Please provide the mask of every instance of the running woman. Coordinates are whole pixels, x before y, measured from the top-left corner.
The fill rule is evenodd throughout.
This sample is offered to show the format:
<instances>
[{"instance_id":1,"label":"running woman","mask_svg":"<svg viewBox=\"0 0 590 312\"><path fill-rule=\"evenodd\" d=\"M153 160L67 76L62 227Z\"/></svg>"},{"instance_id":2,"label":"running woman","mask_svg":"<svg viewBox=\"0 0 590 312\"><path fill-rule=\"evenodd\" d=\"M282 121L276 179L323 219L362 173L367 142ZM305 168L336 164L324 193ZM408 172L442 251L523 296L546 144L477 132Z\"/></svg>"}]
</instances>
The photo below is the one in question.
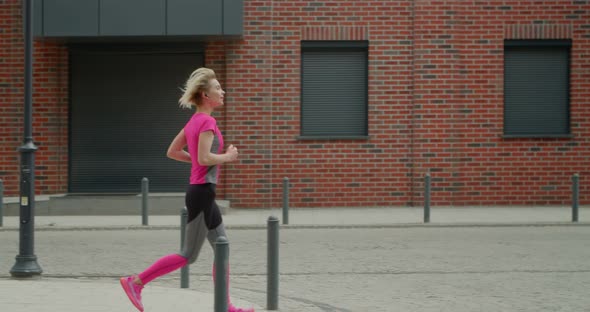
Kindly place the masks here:
<instances>
[{"instance_id":1,"label":"running woman","mask_svg":"<svg viewBox=\"0 0 590 312\"><path fill-rule=\"evenodd\" d=\"M144 271L139 274L120 278L120 282L126 294L135 307L140 311L145 310L141 301L141 293L144 286L155 279L196 261L206 237L213 248L218 237L222 236L227 237L219 208L215 201L216 188L219 178L221 164L238 160L238 149L231 144L223 154L224 144L222 134L217 126L216 121L211 115L215 108L222 106L225 93L217 79L214 71L207 68L198 68L190 76L185 85L184 92L179 101L181 107L186 108L196 107L196 112L173 140L167 152L168 157L175 160L192 164L190 178L190 184L187 189L185 197L185 204L188 210L188 219L186 229L186 239L181 253L167 255L159 259ZM237 308L231 304L228 290L228 312L254 312L254 310ZM229 268L227 268L228 274L225 279L229 282ZM188 153L184 148L188 145Z\"/></svg>"}]
</instances>

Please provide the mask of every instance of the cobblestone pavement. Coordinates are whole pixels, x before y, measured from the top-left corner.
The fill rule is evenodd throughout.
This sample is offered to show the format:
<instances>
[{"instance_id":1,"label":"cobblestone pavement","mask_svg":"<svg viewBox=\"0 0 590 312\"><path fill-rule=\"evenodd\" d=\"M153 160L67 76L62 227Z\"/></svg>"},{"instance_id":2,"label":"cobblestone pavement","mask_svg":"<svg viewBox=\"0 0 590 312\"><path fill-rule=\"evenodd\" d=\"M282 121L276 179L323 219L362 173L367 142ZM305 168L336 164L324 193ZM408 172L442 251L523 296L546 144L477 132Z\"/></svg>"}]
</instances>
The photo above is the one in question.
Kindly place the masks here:
<instances>
[{"instance_id":1,"label":"cobblestone pavement","mask_svg":"<svg viewBox=\"0 0 590 312\"><path fill-rule=\"evenodd\" d=\"M590 311L590 298L587 287L590 280L590 226L500 227L353 228L345 229L283 229L280 234L280 310L285 311L453 311ZM35 253L43 270L43 281L69 278L100 283L115 283L119 276L142 270L160 256L179 250L179 232L172 230L116 230L82 231L38 231L36 238ZM266 306L266 230L228 230L231 249L231 294L262 307ZM199 260L191 266L191 289L212 294L211 269L213 255L210 248L204 248ZM7 279L18 250L18 231L7 231L0 234L0 280ZM179 288L179 271L151 283L154 287Z\"/></svg>"}]
</instances>

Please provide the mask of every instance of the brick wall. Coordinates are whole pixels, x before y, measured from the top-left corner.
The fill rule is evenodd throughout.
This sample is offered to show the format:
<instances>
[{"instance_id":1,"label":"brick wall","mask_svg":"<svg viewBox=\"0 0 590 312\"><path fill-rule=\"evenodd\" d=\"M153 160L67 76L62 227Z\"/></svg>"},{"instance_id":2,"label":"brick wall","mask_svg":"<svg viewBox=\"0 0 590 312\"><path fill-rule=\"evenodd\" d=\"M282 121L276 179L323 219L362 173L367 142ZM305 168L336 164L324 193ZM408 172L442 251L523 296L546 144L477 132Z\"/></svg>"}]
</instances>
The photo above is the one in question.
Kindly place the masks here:
<instances>
[{"instance_id":1,"label":"brick wall","mask_svg":"<svg viewBox=\"0 0 590 312\"><path fill-rule=\"evenodd\" d=\"M224 42L211 42L207 44L205 55L205 66L214 70L217 78L224 90L227 90L226 79L225 59L226 49ZM227 122L226 106L219 108L214 112L214 117L215 117L219 127L224 133L224 138L228 135L225 130ZM217 196L223 199L226 195L226 190L225 186L217 188ZM221 184L226 182L226 170L222 170L220 176ZM225 103L231 102L231 99L226 99L230 96L226 95ZM229 146L229 141L225 146Z\"/></svg>"},{"instance_id":2,"label":"brick wall","mask_svg":"<svg viewBox=\"0 0 590 312\"><path fill-rule=\"evenodd\" d=\"M291 184L291 206L302 207L421 205L424 174L431 172L433 184L432 205L569 204L570 198L571 174L581 174L581 203L590 203L590 57L590 1L482 1L372 0L358 1L332 0L265 1L245 0L244 35L240 40L208 42L205 64L216 70L227 93L225 109L216 116L223 128L227 143L239 146L241 161L225 166L220 197L230 199L234 207L280 207L282 178L289 177ZM300 40L351 40L369 40L369 140L300 141L296 139L300 132ZM546 139L503 139L503 39L564 38L572 39L570 113L572 138ZM38 193L65 193L67 186L67 53L64 47L50 42L36 42L34 139L40 145L37 154ZM18 194L18 154L16 150L22 139L22 51L20 1L8 0L0 3L0 154L0 178L6 180L7 194Z\"/></svg>"},{"instance_id":3,"label":"brick wall","mask_svg":"<svg viewBox=\"0 0 590 312\"><path fill-rule=\"evenodd\" d=\"M228 52L228 84L232 79L240 86L238 90L230 90L240 113L230 115L228 125L236 131L235 141L246 147L241 164L231 168L234 181L226 186L233 205L245 207L280 207L282 178L289 177L291 185L291 205L296 206L369 206L399 204L404 205L410 202L411 172L409 157L410 148L412 84L411 74L412 58L411 31L412 1L250 1L246 7L244 40ZM300 40L335 40L370 39L369 88L369 132L371 139L367 141L336 140L328 141L299 141L295 138L300 134Z\"/></svg>"},{"instance_id":4,"label":"brick wall","mask_svg":"<svg viewBox=\"0 0 590 312\"><path fill-rule=\"evenodd\" d=\"M465 1L433 2L418 1L416 9L416 60L415 80L420 89L415 92L416 145L414 158L418 159L414 177L417 193L420 189L418 174L423 174L430 169L434 178L433 201L440 204L565 204L570 202L572 173L581 172L583 189L588 191L588 174L590 162L588 76L590 72L588 55L590 10L589 1L474 1L466 6ZM503 139L503 39L573 39L571 62L571 91L570 106L572 139ZM582 199L587 203L590 198L586 194Z\"/></svg>"},{"instance_id":5,"label":"brick wall","mask_svg":"<svg viewBox=\"0 0 590 312\"><path fill-rule=\"evenodd\" d=\"M34 48L33 95L33 139L39 150L35 151L36 165L36 193L48 194L63 193L67 191L68 149L68 103L67 96L68 74L67 50L59 44L47 42L35 42ZM17 149L23 142L24 94L24 43L21 13L21 1L8 0L0 2L0 141L0 177L5 182L5 196L17 196L18 189L20 156Z\"/></svg>"},{"instance_id":6,"label":"brick wall","mask_svg":"<svg viewBox=\"0 0 590 312\"><path fill-rule=\"evenodd\" d=\"M581 201L588 203L588 177L590 164L589 133L589 56L586 52L590 43L590 3L585 1L361 1L328 0L324 1L246 1L245 40L227 47L228 89L237 108L228 108L228 124L233 140L244 146L241 163L230 168L232 176L226 187L233 204L240 207L280 207L282 178L288 176L291 182L291 206L351 206L420 205L422 201L423 177L428 171L432 175L433 189L432 200L435 205L566 204L570 202L571 174L581 173ZM369 64L369 141L299 141L300 40L341 40L366 38L370 41ZM503 139L503 39L546 39L563 38L573 39L570 111L573 139Z\"/></svg>"}]
</instances>

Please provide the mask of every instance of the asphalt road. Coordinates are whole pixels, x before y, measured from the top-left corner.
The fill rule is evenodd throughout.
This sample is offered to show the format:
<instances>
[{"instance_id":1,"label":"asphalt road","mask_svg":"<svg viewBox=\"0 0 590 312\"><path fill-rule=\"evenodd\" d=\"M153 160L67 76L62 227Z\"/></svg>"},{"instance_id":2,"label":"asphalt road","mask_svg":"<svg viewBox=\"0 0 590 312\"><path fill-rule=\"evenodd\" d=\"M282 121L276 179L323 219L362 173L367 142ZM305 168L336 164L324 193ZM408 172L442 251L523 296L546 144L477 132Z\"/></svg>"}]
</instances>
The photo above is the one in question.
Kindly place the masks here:
<instances>
[{"instance_id":1,"label":"asphalt road","mask_svg":"<svg viewBox=\"0 0 590 312\"><path fill-rule=\"evenodd\" d=\"M282 311L534 311L590 311L590 226L548 226L544 227L491 227L320 229L287 229L280 232L280 294L279 305ZM114 231L37 231L35 251L45 279L63 277L112 281L120 276L141 271L162 255L178 251L180 233L170 230L118 230ZM231 257L231 294L262 306L266 306L266 230L229 230ZM191 288L213 293L211 278L212 250L206 245L196 263L191 266ZM18 250L18 231L0 232L0 277L8 277ZM179 287L180 271L152 282L160 286Z\"/></svg>"}]
</instances>

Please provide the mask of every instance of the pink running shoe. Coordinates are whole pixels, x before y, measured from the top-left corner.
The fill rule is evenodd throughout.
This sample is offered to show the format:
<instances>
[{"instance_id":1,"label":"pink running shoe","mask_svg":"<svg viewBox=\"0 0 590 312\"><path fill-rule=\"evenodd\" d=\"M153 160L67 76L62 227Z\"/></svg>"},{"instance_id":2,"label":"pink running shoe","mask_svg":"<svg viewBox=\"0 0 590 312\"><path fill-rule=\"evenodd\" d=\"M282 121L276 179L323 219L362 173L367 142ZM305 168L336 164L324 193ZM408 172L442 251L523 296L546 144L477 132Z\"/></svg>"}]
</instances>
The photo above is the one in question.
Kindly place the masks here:
<instances>
[{"instance_id":1,"label":"pink running shoe","mask_svg":"<svg viewBox=\"0 0 590 312\"><path fill-rule=\"evenodd\" d=\"M252 308L247 308L245 309L241 308L237 308L230 303L228 307L228 312L254 312L256 311Z\"/></svg>"},{"instance_id":2,"label":"pink running shoe","mask_svg":"<svg viewBox=\"0 0 590 312\"><path fill-rule=\"evenodd\" d=\"M133 281L132 275L127 277L122 277L120 280L121 285L123 288L126 294L132 303L140 312L144 311L143 305L141 301L141 292L144 286L138 285Z\"/></svg>"}]
</instances>

